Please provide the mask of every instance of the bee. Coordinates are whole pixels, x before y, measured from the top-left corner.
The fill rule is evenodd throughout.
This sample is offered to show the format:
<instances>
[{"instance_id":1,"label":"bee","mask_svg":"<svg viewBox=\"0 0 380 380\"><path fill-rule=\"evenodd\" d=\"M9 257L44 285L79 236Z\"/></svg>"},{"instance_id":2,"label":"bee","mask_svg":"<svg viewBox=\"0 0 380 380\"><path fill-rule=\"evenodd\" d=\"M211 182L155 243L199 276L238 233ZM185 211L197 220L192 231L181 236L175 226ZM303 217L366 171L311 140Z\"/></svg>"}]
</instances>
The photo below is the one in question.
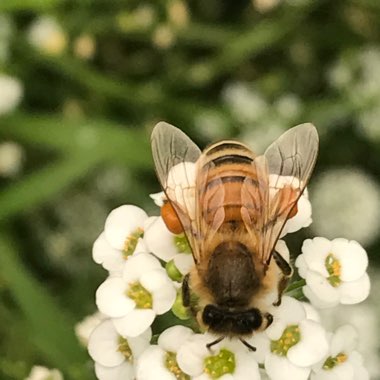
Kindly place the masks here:
<instances>
[{"instance_id":1,"label":"bee","mask_svg":"<svg viewBox=\"0 0 380 380\"><path fill-rule=\"evenodd\" d=\"M161 121L155 127L151 135L152 153L157 174L167 199L161 214L169 229L175 233L184 232L194 257L195 266L183 280L182 291L184 306L191 308L191 294L195 294L199 300L199 306L195 312L199 323L219 338L207 345L208 349L226 337L236 337L251 350L256 349L244 339L257 331L265 330L273 321L273 316L268 311L272 305L279 306L284 291L292 274L292 268L276 247L286 221L297 213L297 202L304 191L314 168L318 152L319 138L315 127L309 123L299 125L288 130L266 149L263 155L255 155L249 147L237 141L225 140L211 145L202 152L192 140L179 129Z\"/></svg>"}]
</instances>

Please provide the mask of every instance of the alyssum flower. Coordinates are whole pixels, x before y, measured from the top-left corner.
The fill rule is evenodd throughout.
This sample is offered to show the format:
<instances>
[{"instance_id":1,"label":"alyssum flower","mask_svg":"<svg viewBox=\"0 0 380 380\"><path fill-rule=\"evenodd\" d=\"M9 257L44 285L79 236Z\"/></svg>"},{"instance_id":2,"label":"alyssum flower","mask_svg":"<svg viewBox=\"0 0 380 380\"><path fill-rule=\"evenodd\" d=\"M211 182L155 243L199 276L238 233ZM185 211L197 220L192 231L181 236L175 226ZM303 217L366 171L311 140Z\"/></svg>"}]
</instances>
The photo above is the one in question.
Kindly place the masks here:
<instances>
[{"instance_id":1,"label":"alyssum flower","mask_svg":"<svg viewBox=\"0 0 380 380\"><path fill-rule=\"evenodd\" d=\"M345 304L353 304L361 302L368 296L370 289L370 284L369 277L366 271L368 264L368 259L366 251L356 242L340 238L330 241L322 237L318 237L313 239L309 239L304 242L302 248L302 254L298 256L295 264L299 271L300 276L306 280L306 285L303 289L304 293L314 305L320 308L336 306L340 303Z\"/></svg>"},{"instance_id":2,"label":"alyssum flower","mask_svg":"<svg viewBox=\"0 0 380 380\"><path fill-rule=\"evenodd\" d=\"M117 331L123 336L135 337L139 335L151 325L156 315L160 315L170 310L174 302L176 295L176 291L172 282L158 260L150 254L144 253L140 253L129 258L125 264L122 276L111 276L106 281L101 284L96 293L96 302L98 307L101 312L111 318Z\"/></svg>"}]
</instances>

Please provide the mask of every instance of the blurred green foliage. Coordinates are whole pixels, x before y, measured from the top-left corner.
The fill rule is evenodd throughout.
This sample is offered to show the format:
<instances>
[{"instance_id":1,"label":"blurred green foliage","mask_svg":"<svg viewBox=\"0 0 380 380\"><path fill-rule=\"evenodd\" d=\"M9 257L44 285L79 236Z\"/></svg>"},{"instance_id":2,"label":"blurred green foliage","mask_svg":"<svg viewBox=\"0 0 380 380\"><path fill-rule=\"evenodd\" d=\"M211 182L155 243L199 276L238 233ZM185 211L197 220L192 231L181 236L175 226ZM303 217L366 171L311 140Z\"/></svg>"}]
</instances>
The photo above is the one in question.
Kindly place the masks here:
<instances>
[{"instance_id":1,"label":"blurred green foliage","mask_svg":"<svg viewBox=\"0 0 380 380\"><path fill-rule=\"evenodd\" d=\"M35 363L60 368L68 379L93 379L91 362L74 335L74 324L95 310L94 293L106 274L91 261L91 245L102 229L106 215L114 207L123 203L134 203L157 213L147 195L159 190L153 171L149 145L150 130L158 120L165 120L180 127L203 147L213 137L237 137L252 129L266 129L256 121L244 124L228 106L222 94L231 83L243 83L255 88L270 105L284 94L290 93L302 101L302 106L292 124L311 120L322 134L321 151L317 172L338 166L361 167L379 179L380 138L370 138L359 129L361 115L380 103L380 91L371 98L352 99L355 88L349 84L344 88L330 84L329 71L339 61L358 56L364 48L380 48L380 3L375 0L336 0L240 1L228 2L191 0L146 1L64 0L0 0L0 10L9 24L8 55L0 63L0 71L19 79L24 87L22 102L13 112L0 116L0 139L20 143L24 153L23 169L15 176L0 178L0 379L23 379ZM55 40L47 51L30 43L30 26L43 16L52 17L61 27L62 46ZM197 121L201 115L211 115L224 122L211 134ZM378 239L369 249L370 255L380 247ZM278 122L286 129L291 126L285 117ZM7 95L0 88L0 98Z\"/></svg>"}]
</instances>

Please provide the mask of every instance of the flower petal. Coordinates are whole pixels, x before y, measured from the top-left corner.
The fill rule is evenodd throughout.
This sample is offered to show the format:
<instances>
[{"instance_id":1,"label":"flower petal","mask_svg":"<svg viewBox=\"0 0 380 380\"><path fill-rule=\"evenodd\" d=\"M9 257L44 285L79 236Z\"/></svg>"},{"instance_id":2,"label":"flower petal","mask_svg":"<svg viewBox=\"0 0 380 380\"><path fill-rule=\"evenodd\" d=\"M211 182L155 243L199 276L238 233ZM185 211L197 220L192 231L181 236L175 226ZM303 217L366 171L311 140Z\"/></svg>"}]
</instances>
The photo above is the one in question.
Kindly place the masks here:
<instances>
[{"instance_id":1,"label":"flower petal","mask_svg":"<svg viewBox=\"0 0 380 380\"><path fill-rule=\"evenodd\" d=\"M261 333L255 333L250 339L246 339L248 343L257 348L255 352L250 352L250 354L255 360L256 361L261 364L265 362L265 358L270 352L270 340L267 335L263 332L259 332ZM280 338L283 331L286 326L284 325L282 329L280 329L280 333L278 335L274 334L271 335L275 335L275 340L279 339Z\"/></svg>"},{"instance_id":2,"label":"flower petal","mask_svg":"<svg viewBox=\"0 0 380 380\"><path fill-rule=\"evenodd\" d=\"M96 303L100 311L108 316L113 317L120 317L131 311L135 306L135 302L128 298L125 293L127 286L125 282L122 278L118 277L111 277L104 281L99 287L96 292Z\"/></svg>"},{"instance_id":3,"label":"flower petal","mask_svg":"<svg viewBox=\"0 0 380 380\"><path fill-rule=\"evenodd\" d=\"M178 325L169 328L162 332L158 340L158 345L166 351L175 353L187 339L189 339L194 333L190 328L183 326Z\"/></svg>"},{"instance_id":4,"label":"flower petal","mask_svg":"<svg viewBox=\"0 0 380 380\"><path fill-rule=\"evenodd\" d=\"M310 373L310 368L305 368L299 367L293 364L285 357L278 356L271 353L266 357L265 362L265 368L271 380L284 380L285 373L287 378L294 380L307 380Z\"/></svg>"},{"instance_id":5,"label":"flower petal","mask_svg":"<svg viewBox=\"0 0 380 380\"><path fill-rule=\"evenodd\" d=\"M308 299L313 306L319 309L331 308L339 304L339 298L335 298L331 301L326 299L322 299L317 296L310 287L306 285L302 289L304 294Z\"/></svg>"},{"instance_id":6,"label":"flower petal","mask_svg":"<svg viewBox=\"0 0 380 380\"><path fill-rule=\"evenodd\" d=\"M326 333L323 327L317 322L310 320L304 320L299 323L299 327L301 332L301 341L289 349L287 356L292 363L301 367L308 367L320 361L328 352L329 346Z\"/></svg>"},{"instance_id":7,"label":"flower petal","mask_svg":"<svg viewBox=\"0 0 380 380\"><path fill-rule=\"evenodd\" d=\"M358 342L358 333L356 329L352 325L346 324L347 325L340 326L335 332L332 337L330 344L330 354L334 357L343 352L347 354L354 350L357 346Z\"/></svg>"},{"instance_id":8,"label":"flower petal","mask_svg":"<svg viewBox=\"0 0 380 380\"><path fill-rule=\"evenodd\" d=\"M143 226L145 221L148 217L145 211L137 206L131 205L123 205L113 210L108 216L105 223L104 231L107 239L111 246L116 249L122 250L124 246L126 240L129 235L138 228Z\"/></svg>"},{"instance_id":9,"label":"flower petal","mask_svg":"<svg viewBox=\"0 0 380 380\"><path fill-rule=\"evenodd\" d=\"M314 294L317 294L320 299L331 303L339 301L339 290L331 285L326 278L317 273L313 271L308 271L306 278L306 283L310 288Z\"/></svg>"},{"instance_id":10,"label":"flower petal","mask_svg":"<svg viewBox=\"0 0 380 380\"><path fill-rule=\"evenodd\" d=\"M153 298L153 309L156 314L162 314L168 311L173 306L176 296L176 290L172 282L169 278L164 270L161 267L160 269L151 271L143 275L140 279L141 285L145 288L152 294Z\"/></svg>"},{"instance_id":11,"label":"flower petal","mask_svg":"<svg viewBox=\"0 0 380 380\"><path fill-rule=\"evenodd\" d=\"M112 367L108 367L100 365L99 363L95 363L95 370L96 376L98 380L132 380L135 378L134 369L131 363L125 361L120 365Z\"/></svg>"},{"instance_id":12,"label":"flower petal","mask_svg":"<svg viewBox=\"0 0 380 380\"><path fill-rule=\"evenodd\" d=\"M340 295L340 300L342 304L354 304L359 303L365 300L368 296L370 292L370 281L369 277L366 272L362 277L355 281L346 282L342 282L339 287Z\"/></svg>"},{"instance_id":13,"label":"flower petal","mask_svg":"<svg viewBox=\"0 0 380 380\"><path fill-rule=\"evenodd\" d=\"M136 378L139 380L176 380L176 377L164 366L166 353L162 348L156 345L152 345L141 355L137 362L136 371Z\"/></svg>"},{"instance_id":14,"label":"flower petal","mask_svg":"<svg viewBox=\"0 0 380 380\"><path fill-rule=\"evenodd\" d=\"M253 380L260 380L260 375L259 368L257 362L253 360L250 352L240 351L234 351L236 364L235 370L231 376L231 380L244 380L248 379ZM223 376L221 379L225 378Z\"/></svg>"},{"instance_id":15,"label":"flower petal","mask_svg":"<svg viewBox=\"0 0 380 380\"><path fill-rule=\"evenodd\" d=\"M185 275L190 272L190 271L194 266L194 260L192 255L190 254L185 253L181 253L174 256L173 260L176 267L182 275Z\"/></svg>"},{"instance_id":16,"label":"flower petal","mask_svg":"<svg viewBox=\"0 0 380 380\"><path fill-rule=\"evenodd\" d=\"M368 264L368 257L366 251L355 241L349 241L346 239L334 239L332 242L332 251L341 264L341 270L340 279L343 281L353 281L359 279L365 272L367 268Z\"/></svg>"},{"instance_id":17,"label":"flower petal","mask_svg":"<svg viewBox=\"0 0 380 380\"><path fill-rule=\"evenodd\" d=\"M128 344L132 352L134 359L135 359L140 356L149 345L151 340L152 334L151 328L149 328L141 334L136 337L128 337Z\"/></svg>"},{"instance_id":18,"label":"flower petal","mask_svg":"<svg viewBox=\"0 0 380 380\"><path fill-rule=\"evenodd\" d=\"M126 261L123 272L123 278L126 283L131 283L139 280L141 276L150 271L162 268L160 263L153 255L146 253L139 253L132 256Z\"/></svg>"},{"instance_id":19,"label":"flower petal","mask_svg":"<svg viewBox=\"0 0 380 380\"><path fill-rule=\"evenodd\" d=\"M136 337L142 334L146 330L150 327L154 320L155 316L155 312L150 309L134 309L122 318L113 318L112 321L115 327L119 334L125 337Z\"/></svg>"},{"instance_id":20,"label":"flower petal","mask_svg":"<svg viewBox=\"0 0 380 380\"><path fill-rule=\"evenodd\" d=\"M157 217L149 226L146 230L144 234L144 241L149 251L162 260L166 262L171 260L175 255L179 253L176 246L174 241L175 235L170 232L167 228L162 218L163 217Z\"/></svg>"},{"instance_id":21,"label":"flower petal","mask_svg":"<svg viewBox=\"0 0 380 380\"><path fill-rule=\"evenodd\" d=\"M314 271L325 277L329 276L328 272L326 268L325 263L326 258L331 251L332 246L330 241L328 239L321 237L317 237L313 239L309 239L305 240L302 246L302 252L304 256L305 261L309 269Z\"/></svg>"},{"instance_id":22,"label":"flower petal","mask_svg":"<svg viewBox=\"0 0 380 380\"><path fill-rule=\"evenodd\" d=\"M285 236L286 234L295 232L301 229L309 226L312 222L311 213L312 215L312 209L310 201L304 193L299 199L297 203L297 214L291 218L287 220L283 229L281 236Z\"/></svg>"},{"instance_id":23,"label":"flower petal","mask_svg":"<svg viewBox=\"0 0 380 380\"><path fill-rule=\"evenodd\" d=\"M126 360L122 353L118 351L118 343L119 335L114 326L111 320L106 320L96 327L90 337L88 347L88 351L93 360L98 363L104 366L111 367L119 365Z\"/></svg>"},{"instance_id":24,"label":"flower petal","mask_svg":"<svg viewBox=\"0 0 380 380\"><path fill-rule=\"evenodd\" d=\"M121 271L125 263L125 260L121 251L114 248L109 244L103 231L99 236L95 242L93 246L92 254L94 261L98 264L100 264L107 270L115 272L117 271Z\"/></svg>"},{"instance_id":25,"label":"flower petal","mask_svg":"<svg viewBox=\"0 0 380 380\"><path fill-rule=\"evenodd\" d=\"M210 337L206 335L196 334L189 338L179 349L177 353L177 360L178 364L182 371L191 376L198 376L203 373L204 365L204 358L210 355L210 351L206 348L206 344L210 343Z\"/></svg>"}]
</instances>

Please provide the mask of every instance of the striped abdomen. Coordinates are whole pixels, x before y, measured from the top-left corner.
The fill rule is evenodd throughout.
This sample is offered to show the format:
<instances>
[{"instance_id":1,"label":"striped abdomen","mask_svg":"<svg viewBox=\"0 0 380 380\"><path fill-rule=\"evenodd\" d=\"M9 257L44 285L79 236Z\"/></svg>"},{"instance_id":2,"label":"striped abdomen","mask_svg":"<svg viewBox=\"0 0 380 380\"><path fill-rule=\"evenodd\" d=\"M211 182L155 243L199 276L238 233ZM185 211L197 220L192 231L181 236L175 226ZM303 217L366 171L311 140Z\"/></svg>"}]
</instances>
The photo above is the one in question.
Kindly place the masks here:
<instances>
[{"instance_id":1,"label":"striped abdomen","mask_svg":"<svg viewBox=\"0 0 380 380\"><path fill-rule=\"evenodd\" d=\"M255 156L249 148L239 142L231 141L222 141L211 146L204 152L204 156L200 163L198 180L200 181L198 188L199 192L198 194L200 203L206 223L220 226L225 223L237 226L241 221L241 217L242 197L241 192L243 183L256 183L257 180L252 162Z\"/></svg>"}]
</instances>

